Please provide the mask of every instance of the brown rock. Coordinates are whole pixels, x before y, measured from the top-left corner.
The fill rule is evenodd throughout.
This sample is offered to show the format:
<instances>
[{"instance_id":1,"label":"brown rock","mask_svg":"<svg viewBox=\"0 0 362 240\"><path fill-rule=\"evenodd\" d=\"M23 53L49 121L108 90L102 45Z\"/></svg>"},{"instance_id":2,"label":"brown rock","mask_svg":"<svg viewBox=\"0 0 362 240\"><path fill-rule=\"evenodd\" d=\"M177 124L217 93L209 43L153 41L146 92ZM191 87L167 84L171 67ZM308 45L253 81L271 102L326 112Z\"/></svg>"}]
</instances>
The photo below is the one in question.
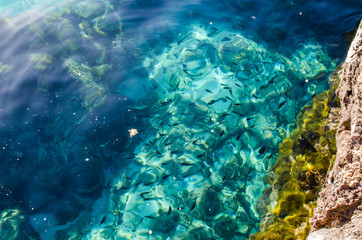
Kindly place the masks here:
<instances>
[{"instance_id":1,"label":"brown rock","mask_svg":"<svg viewBox=\"0 0 362 240\"><path fill-rule=\"evenodd\" d=\"M314 216L310 220L312 233L309 235L308 240L319 239L327 239L322 237L329 237L329 239L362 239L362 215L361 211L362 205L362 23L361 23L349 50L347 57L339 73L340 77L340 83L337 92L341 102L341 110L340 112L341 120L337 129L336 137L337 145L337 156L333 168L328 174L322 191L318 200L317 206L314 211ZM330 238L336 234L336 237Z\"/></svg>"}]
</instances>

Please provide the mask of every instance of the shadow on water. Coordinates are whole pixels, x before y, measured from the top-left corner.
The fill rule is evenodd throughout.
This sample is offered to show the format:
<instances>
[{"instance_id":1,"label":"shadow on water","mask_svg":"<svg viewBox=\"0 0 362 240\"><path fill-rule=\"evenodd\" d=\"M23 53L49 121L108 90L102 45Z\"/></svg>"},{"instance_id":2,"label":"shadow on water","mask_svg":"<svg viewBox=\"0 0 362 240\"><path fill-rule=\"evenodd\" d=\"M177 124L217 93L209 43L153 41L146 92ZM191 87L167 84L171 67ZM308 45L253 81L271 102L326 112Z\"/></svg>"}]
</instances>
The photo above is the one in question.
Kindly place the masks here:
<instances>
[{"instance_id":1,"label":"shadow on water","mask_svg":"<svg viewBox=\"0 0 362 240\"><path fill-rule=\"evenodd\" d=\"M21 1L1 5L4 17L0 17L0 129L0 211L9 208L20 208L29 216L46 216L53 219L52 225L64 225L77 219L81 213L88 212L95 200L99 198L117 173L129 164L134 148L142 140L129 138L128 130L132 128L139 129L141 138L147 128L140 111L136 112L131 106L153 88L148 79L149 74L142 64L148 52L159 53L188 29L188 25L195 22L206 25L214 25L221 29L235 30L255 41L266 44L269 48L291 54L298 43L308 38L314 38L327 47L333 58L343 58L343 42L340 35L351 30L361 13L360 2L326 1L233 1L189 0L185 1L139 0L109 1L88 0L84 1L65 1L57 6L48 3L43 10L40 1ZM37 221L28 221L27 233L37 235L33 230L44 231L43 227L37 227Z\"/></svg>"}]
</instances>

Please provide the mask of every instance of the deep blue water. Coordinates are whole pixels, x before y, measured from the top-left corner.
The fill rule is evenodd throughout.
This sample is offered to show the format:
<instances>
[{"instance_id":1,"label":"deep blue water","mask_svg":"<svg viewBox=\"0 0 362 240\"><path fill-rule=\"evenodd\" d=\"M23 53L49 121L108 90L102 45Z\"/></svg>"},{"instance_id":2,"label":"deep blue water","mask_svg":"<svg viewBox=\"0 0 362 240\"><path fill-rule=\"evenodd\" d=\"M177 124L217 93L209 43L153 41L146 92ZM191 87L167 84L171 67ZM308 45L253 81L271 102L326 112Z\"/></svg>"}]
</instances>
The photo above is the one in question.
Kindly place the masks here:
<instances>
[{"instance_id":1,"label":"deep blue water","mask_svg":"<svg viewBox=\"0 0 362 240\"><path fill-rule=\"evenodd\" d=\"M268 185L262 181L277 157L278 143L294 129L297 113L316 94L328 88L328 75L343 61L349 32L354 29L362 14L361 1L301 1L277 1L248 0L234 1L191 0L179 1L143 0L25 1L0 1L0 210L2 217L0 239L72 239L75 235L82 239L104 239L108 236L121 239L244 239L257 230L263 212L268 204L259 199ZM138 134L130 137L130 129L137 129Z\"/></svg>"}]
</instances>

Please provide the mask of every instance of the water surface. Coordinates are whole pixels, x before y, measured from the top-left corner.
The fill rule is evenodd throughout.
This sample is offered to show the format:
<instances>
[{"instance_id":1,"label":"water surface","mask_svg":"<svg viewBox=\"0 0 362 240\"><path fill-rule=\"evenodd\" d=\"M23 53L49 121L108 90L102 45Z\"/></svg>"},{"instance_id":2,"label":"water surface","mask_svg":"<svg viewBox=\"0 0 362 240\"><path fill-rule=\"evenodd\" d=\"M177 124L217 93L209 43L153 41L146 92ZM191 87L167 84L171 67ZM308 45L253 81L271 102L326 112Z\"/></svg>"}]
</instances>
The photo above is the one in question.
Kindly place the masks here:
<instances>
[{"instance_id":1,"label":"water surface","mask_svg":"<svg viewBox=\"0 0 362 240\"><path fill-rule=\"evenodd\" d=\"M2 239L10 239L17 235L19 239L71 239L77 236L82 239L182 239L244 239L257 230L264 213L275 204L275 196L262 194L270 186L262 180L269 172L277 157L278 145L295 127L296 117L301 108L310 102L313 96L329 88L328 76L343 60L346 50L346 33L353 30L361 15L361 1L230 1L192 0L178 1L144 0L114 1L89 0L79 1L13 1L0 2L0 50L0 151L0 209L2 213Z\"/></svg>"}]
</instances>

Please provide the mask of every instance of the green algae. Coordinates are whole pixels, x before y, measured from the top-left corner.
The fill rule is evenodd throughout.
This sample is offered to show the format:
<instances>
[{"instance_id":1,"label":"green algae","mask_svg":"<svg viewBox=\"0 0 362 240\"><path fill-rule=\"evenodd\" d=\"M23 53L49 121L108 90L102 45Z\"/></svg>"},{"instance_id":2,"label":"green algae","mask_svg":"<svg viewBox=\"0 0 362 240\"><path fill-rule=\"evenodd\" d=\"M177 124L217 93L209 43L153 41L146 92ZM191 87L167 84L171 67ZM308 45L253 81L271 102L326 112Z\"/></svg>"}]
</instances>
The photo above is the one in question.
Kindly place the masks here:
<instances>
[{"instance_id":1,"label":"green algae","mask_svg":"<svg viewBox=\"0 0 362 240\"><path fill-rule=\"evenodd\" d=\"M331 109L339 107L339 99L334 95L339 82L334 79L339 77L336 74L332 75L330 81L332 85L330 90L325 91L314 97L311 104L303 108L297 118L297 129L293 130L291 136L286 138L279 146L279 156L273 169L272 173L266 180L273 186L273 190L277 193L277 201L272 202L268 208L270 211L265 220L261 226L262 231L250 236L251 240L268 239L306 239L310 230L309 219L313 214L313 210L316 205L316 201L328 171L330 167L334 162L336 151L336 142L335 137L336 129L328 125L328 117Z\"/></svg>"},{"instance_id":2,"label":"green algae","mask_svg":"<svg viewBox=\"0 0 362 240\"><path fill-rule=\"evenodd\" d=\"M0 233L1 239L35 239L28 236L21 230L20 225L24 223L25 218L24 214L18 209L4 209L0 214Z\"/></svg>"}]
</instances>

